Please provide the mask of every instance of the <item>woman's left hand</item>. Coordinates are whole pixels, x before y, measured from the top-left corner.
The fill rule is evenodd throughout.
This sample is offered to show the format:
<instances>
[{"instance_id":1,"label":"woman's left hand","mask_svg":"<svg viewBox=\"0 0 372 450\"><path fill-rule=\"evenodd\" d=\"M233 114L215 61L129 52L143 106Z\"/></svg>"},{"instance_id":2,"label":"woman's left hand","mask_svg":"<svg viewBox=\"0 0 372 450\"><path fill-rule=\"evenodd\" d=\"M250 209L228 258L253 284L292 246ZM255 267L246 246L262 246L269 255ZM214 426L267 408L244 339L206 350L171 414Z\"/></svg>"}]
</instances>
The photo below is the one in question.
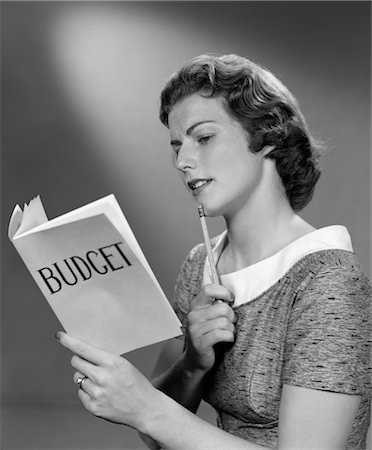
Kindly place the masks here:
<instances>
[{"instance_id":1,"label":"woman's left hand","mask_svg":"<svg viewBox=\"0 0 372 450\"><path fill-rule=\"evenodd\" d=\"M130 363L122 357L93 347L62 332L57 332L56 337L62 345L72 351L74 355L71 360L71 365L78 371L72 376L76 384L79 377L87 377L80 385L78 395L85 408L94 415L115 423L125 424L143 432L146 421L151 419L151 415L155 414L159 403L158 395L160 394L144 376Z\"/></svg>"}]
</instances>

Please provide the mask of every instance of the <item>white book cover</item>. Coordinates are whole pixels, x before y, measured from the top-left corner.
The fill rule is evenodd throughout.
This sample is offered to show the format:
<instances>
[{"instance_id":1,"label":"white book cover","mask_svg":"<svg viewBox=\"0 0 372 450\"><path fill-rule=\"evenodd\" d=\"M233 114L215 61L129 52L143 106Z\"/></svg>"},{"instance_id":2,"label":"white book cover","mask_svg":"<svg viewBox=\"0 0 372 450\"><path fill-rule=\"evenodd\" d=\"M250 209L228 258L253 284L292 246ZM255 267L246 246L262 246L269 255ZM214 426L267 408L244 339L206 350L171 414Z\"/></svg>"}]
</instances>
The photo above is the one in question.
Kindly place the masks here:
<instances>
[{"instance_id":1,"label":"white book cover","mask_svg":"<svg viewBox=\"0 0 372 450\"><path fill-rule=\"evenodd\" d=\"M118 354L123 354L141 347L181 335L181 325L151 269L114 195L112 194L51 220L48 219L40 198L36 196L23 210L17 204L10 219L8 233L10 239L59 320L67 333L99 348Z\"/></svg>"}]
</instances>

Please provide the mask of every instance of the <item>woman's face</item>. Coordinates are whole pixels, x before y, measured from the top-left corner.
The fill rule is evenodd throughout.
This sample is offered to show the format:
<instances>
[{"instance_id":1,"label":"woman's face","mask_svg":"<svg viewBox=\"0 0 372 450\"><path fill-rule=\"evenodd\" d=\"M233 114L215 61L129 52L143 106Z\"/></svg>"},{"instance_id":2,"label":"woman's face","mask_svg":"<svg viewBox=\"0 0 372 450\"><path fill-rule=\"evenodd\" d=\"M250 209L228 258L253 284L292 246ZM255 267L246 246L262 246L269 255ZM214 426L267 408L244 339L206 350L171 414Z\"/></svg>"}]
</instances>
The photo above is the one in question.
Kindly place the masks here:
<instances>
[{"instance_id":1,"label":"woman's face","mask_svg":"<svg viewBox=\"0 0 372 450\"><path fill-rule=\"evenodd\" d=\"M169 127L171 139L171 145L175 153L175 166L180 172L185 185L197 202L203 205L207 215L222 215L227 216L235 213L246 205L260 184L263 158L260 154L253 154L249 149L248 134L237 120L228 113L224 106L224 99L220 97L207 98L196 93L185 98L174 106L169 115Z\"/></svg>"}]
</instances>

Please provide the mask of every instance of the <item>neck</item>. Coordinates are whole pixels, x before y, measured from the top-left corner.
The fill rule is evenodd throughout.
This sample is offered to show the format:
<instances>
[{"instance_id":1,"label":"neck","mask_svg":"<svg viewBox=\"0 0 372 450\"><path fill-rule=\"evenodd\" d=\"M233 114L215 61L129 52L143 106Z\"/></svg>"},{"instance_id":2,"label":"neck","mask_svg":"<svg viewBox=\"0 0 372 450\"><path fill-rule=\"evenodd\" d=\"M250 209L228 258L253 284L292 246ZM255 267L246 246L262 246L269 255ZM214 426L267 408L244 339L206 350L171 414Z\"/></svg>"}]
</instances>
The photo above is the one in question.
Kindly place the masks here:
<instances>
[{"instance_id":1,"label":"neck","mask_svg":"<svg viewBox=\"0 0 372 450\"><path fill-rule=\"evenodd\" d=\"M260 198L252 199L234 215L225 216L228 237L219 262L219 268L222 274L241 269L273 255L294 240L314 230L312 226L307 223L293 211L284 195L273 196L265 195Z\"/></svg>"}]
</instances>

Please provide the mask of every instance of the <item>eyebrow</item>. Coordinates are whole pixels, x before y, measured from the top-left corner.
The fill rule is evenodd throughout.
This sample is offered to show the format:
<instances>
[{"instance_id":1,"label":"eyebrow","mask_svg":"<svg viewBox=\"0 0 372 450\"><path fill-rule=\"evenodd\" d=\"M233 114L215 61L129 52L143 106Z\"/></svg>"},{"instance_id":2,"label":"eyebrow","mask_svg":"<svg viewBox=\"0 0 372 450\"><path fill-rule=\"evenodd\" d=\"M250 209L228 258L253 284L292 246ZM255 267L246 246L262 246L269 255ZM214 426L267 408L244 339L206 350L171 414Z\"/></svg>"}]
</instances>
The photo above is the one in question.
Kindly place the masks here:
<instances>
[{"instance_id":1,"label":"eyebrow","mask_svg":"<svg viewBox=\"0 0 372 450\"><path fill-rule=\"evenodd\" d=\"M204 121L200 121L194 124L186 130L186 135L190 135L193 130L197 127L203 124L208 123L213 123L216 121L210 120L206 120Z\"/></svg>"},{"instance_id":2,"label":"eyebrow","mask_svg":"<svg viewBox=\"0 0 372 450\"><path fill-rule=\"evenodd\" d=\"M193 131L194 129L203 124L209 123L213 123L216 121L212 120L203 120L205 121L201 121L197 122L191 126L187 129L186 134L187 135L189 136ZM172 140L171 143L171 145L178 145L180 142L177 140Z\"/></svg>"}]
</instances>

